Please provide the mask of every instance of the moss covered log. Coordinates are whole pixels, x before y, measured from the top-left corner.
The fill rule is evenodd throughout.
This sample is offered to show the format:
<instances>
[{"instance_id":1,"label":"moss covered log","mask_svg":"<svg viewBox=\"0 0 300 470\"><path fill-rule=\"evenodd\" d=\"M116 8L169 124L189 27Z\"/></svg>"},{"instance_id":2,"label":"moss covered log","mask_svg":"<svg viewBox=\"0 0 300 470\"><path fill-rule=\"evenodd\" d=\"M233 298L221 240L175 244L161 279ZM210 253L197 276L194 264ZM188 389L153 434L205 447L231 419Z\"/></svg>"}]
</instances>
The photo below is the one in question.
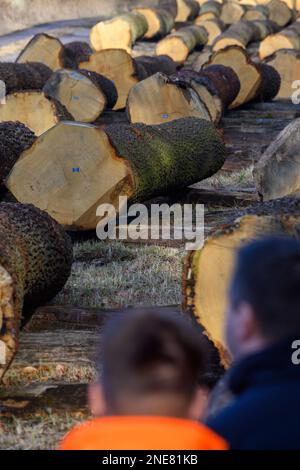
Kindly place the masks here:
<instances>
[{"instance_id":1,"label":"moss covered log","mask_svg":"<svg viewBox=\"0 0 300 470\"><path fill-rule=\"evenodd\" d=\"M36 62L24 64L12 63L6 63L2 62L0 65L0 80L4 81L6 86L6 93L10 93L18 91L29 90L42 90L43 87L52 74L52 70L42 63Z\"/></svg>"},{"instance_id":2,"label":"moss covered log","mask_svg":"<svg viewBox=\"0 0 300 470\"><path fill-rule=\"evenodd\" d=\"M43 89L46 96L59 102L70 114L75 120L85 122L95 122L106 108L112 109L116 104L118 97L117 89L111 80L95 72L82 69L78 70L62 69L52 74L52 75L45 85Z\"/></svg>"},{"instance_id":3,"label":"moss covered log","mask_svg":"<svg viewBox=\"0 0 300 470\"><path fill-rule=\"evenodd\" d=\"M3 182L18 159L22 152L31 147L36 139L35 134L23 124L19 122L2 122L0 125L0 187Z\"/></svg>"},{"instance_id":4,"label":"moss covered log","mask_svg":"<svg viewBox=\"0 0 300 470\"><path fill-rule=\"evenodd\" d=\"M242 245L254 239L270 234L282 234L290 236L299 237L300 209L300 200L290 199L281 199L273 202L258 204L242 212L231 211L228 217L228 224L211 234L205 243L202 249L188 253L185 260L183 275L183 306L184 310L194 316L204 329L209 339L213 342L219 353L222 364L228 367L231 361L224 339L224 324L228 289L237 249Z\"/></svg>"},{"instance_id":5,"label":"moss covered log","mask_svg":"<svg viewBox=\"0 0 300 470\"><path fill-rule=\"evenodd\" d=\"M220 169L225 160L226 152L224 142L211 122L195 118L186 118L155 126L115 124L102 129L87 124L62 122L37 139L34 145L22 154L22 158L15 165L6 183L8 188L20 202L29 202L45 210L63 225L76 230L94 229L101 220L96 214L97 207L103 203L109 203L118 208L120 196L126 196L135 201L143 201L160 194L167 194L199 181L210 176Z\"/></svg>"},{"instance_id":6,"label":"moss covered log","mask_svg":"<svg viewBox=\"0 0 300 470\"><path fill-rule=\"evenodd\" d=\"M30 205L0 203L0 287L1 291L0 312L0 347L1 351L0 372L0 378L9 366L18 348L18 338L22 317L28 319L33 308L40 304L49 300L58 293L69 277L72 261L72 247L69 238L61 228L49 215Z\"/></svg>"}]
</instances>

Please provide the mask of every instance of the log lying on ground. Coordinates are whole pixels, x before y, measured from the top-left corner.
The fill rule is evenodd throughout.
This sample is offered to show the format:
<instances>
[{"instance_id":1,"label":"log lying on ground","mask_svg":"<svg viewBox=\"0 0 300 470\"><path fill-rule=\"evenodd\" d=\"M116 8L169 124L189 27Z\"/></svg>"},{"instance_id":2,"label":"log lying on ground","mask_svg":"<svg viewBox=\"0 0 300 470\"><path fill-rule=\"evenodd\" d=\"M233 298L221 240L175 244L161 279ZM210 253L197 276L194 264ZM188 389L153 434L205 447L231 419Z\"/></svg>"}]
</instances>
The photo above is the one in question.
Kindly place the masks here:
<instances>
[{"instance_id":1,"label":"log lying on ground","mask_svg":"<svg viewBox=\"0 0 300 470\"><path fill-rule=\"evenodd\" d=\"M208 65L219 64L232 68L238 77L240 82L240 91L235 100L231 103L230 108L235 108L255 98L262 82L261 72L258 65L251 61L250 57L244 49L237 46L229 46L224 49L215 52L204 67L205 69Z\"/></svg>"},{"instance_id":2,"label":"log lying on ground","mask_svg":"<svg viewBox=\"0 0 300 470\"><path fill-rule=\"evenodd\" d=\"M253 99L254 101L258 101L265 102L272 101L277 95L280 88L281 83L281 79L280 75L275 68L267 64L261 63L257 63L258 67L260 71L262 80L261 84L256 93Z\"/></svg>"},{"instance_id":3,"label":"log lying on ground","mask_svg":"<svg viewBox=\"0 0 300 470\"><path fill-rule=\"evenodd\" d=\"M64 47L60 40L44 33L42 33L34 36L29 42L23 50L18 57L16 61L17 63L40 62L48 66L50 69L55 70L62 68L64 65Z\"/></svg>"},{"instance_id":4,"label":"log lying on ground","mask_svg":"<svg viewBox=\"0 0 300 470\"><path fill-rule=\"evenodd\" d=\"M40 135L55 125L59 121L64 119L73 120L73 117L56 101L47 99L43 92L35 91L24 91L10 94L6 96L6 104L0 107L0 122L11 121L19 121L25 125L37 135Z\"/></svg>"},{"instance_id":5,"label":"log lying on ground","mask_svg":"<svg viewBox=\"0 0 300 470\"><path fill-rule=\"evenodd\" d=\"M172 81L185 84L193 88L201 100L206 106L209 112L211 119L214 123L219 123L224 111L228 106L236 97L239 93L240 85L238 78L234 71L228 67L214 65L207 68L201 72L197 72L192 70L182 70L178 72L170 77Z\"/></svg>"},{"instance_id":6,"label":"log lying on ground","mask_svg":"<svg viewBox=\"0 0 300 470\"><path fill-rule=\"evenodd\" d=\"M0 122L0 186L2 184L23 151L27 150L33 144L36 139L34 133L23 124L19 122L9 122Z\"/></svg>"},{"instance_id":7,"label":"log lying on ground","mask_svg":"<svg viewBox=\"0 0 300 470\"><path fill-rule=\"evenodd\" d=\"M119 49L108 49L91 54L88 61L80 62L79 69L83 69L93 71L106 77L114 83L118 93L118 99L114 109L117 110L125 108L128 95L130 90L139 80L136 74L136 70L134 62L132 58L125 50Z\"/></svg>"},{"instance_id":8,"label":"log lying on ground","mask_svg":"<svg viewBox=\"0 0 300 470\"><path fill-rule=\"evenodd\" d=\"M146 18L148 28L144 36L147 39L152 39L157 37L164 36L170 33L175 24L175 19L173 15L169 11L161 9L155 8L139 7L134 10Z\"/></svg>"},{"instance_id":9,"label":"log lying on ground","mask_svg":"<svg viewBox=\"0 0 300 470\"><path fill-rule=\"evenodd\" d=\"M0 287L1 291L0 312L0 346L1 350L0 379L9 366L18 348L18 338L22 317L28 317L32 309L41 303L49 300L59 292L69 277L72 261L72 247L69 238L55 221L49 215L30 205L12 204L1 203L0 208Z\"/></svg>"},{"instance_id":10,"label":"log lying on ground","mask_svg":"<svg viewBox=\"0 0 300 470\"><path fill-rule=\"evenodd\" d=\"M44 64L37 62L25 64L11 63L0 63L0 80L4 81L6 86L6 93L25 90L41 90L46 82L52 74L52 70Z\"/></svg>"},{"instance_id":11,"label":"log lying on ground","mask_svg":"<svg viewBox=\"0 0 300 470\"><path fill-rule=\"evenodd\" d=\"M274 199L290 195L300 196L300 147L299 143L300 127L300 119L296 119L283 129L275 140L266 150L256 165L253 172L257 190L261 197L265 200Z\"/></svg>"},{"instance_id":12,"label":"log lying on ground","mask_svg":"<svg viewBox=\"0 0 300 470\"><path fill-rule=\"evenodd\" d=\"M143 201L160 194L166 194L210 176L220 169L225 160L226 150L222 138L211 122L195 118L185 118L157 126L114 124L103 129L87 124L62 122L38 138L32 147L23 153L11 172L6 184L17 200L31 202L38 207L43 208L59 222L69 228L85 230L94 229L102 219L96 215L97 207L101 204L110 203L118 209L120 196L127 196L134 201Z\"/></svg>"},{"instance_id":13,"label":"log lying on ground","mask_svg":"<svg viewBox=\"0 0 300 470\"><path fill-rule=\"evenodd\" d=\"M269 17L269 10L266 5L257 5L253 7L246 11L242 18L244 20L248 21L263 20L267 20Z\"/></svg>"},{"instance_id":14,"label":"log lying on ground","mask_svg":"<svg viewBox=\"0 0 300 470\"><path fill-rule=\"evenodd\" d=\"M222 8L222 6L219 2L212 0L208 0L210 1L207 1L201 5L200 12L198 16L195 21L196 25L197 24L201 23L201 21L208 20L219 19Z\"/></svg>"},{"instance_id":15,"label":"log lying on ground","mask_svg":"<svg viewBox=\"0 0 300 470\"><path fill-rule=\"evenodd\" d=\"M98 22L91 30L90 35L90 41L94 50L98 51L111 48L120 49L124 49L130 53L133 45L137 39L141 38L147 33L148 25L145 17L138 13L127 13L117 16L110 20Z\"/></svg>"},{"instance_id":16,"label":"log lying on ground","mask_svg":"<svg viewBox=\"0 0 300 470\"><path fill-rule=\"evenodd\" d=\"M278 51L274 54L266 59L266 63L270 65L277 70L280 76L281 80L280 88L277 95L277 99L290 99L292 94L297 90L293 88L293 84L299 79L300 61L300 51L297 51L289 49L283 49Z\"/></svg>"},{"instance_id":17,"label":"log lying on ground","mask_svg":"<svg viewBox=\"0 0 300 470\"><path fill-rule=\"evenodd\" d=\"M277 51L281 49L289 49L300 50L300 22L297 21L288 27L275 34L270 35L265 38L260 44L259 49L259 56L261 60L271 55Z\"/></svg>"},{"instance_id":18,"label":"log lying on ground","mask_svg":"<svg viewBox=\"0 0 300 470\"><path fill-rule=\"evenodd\" d=\"M255 40L258 40L260 35L258 30L253 22L245 21L240 21L234 24L233 24L214 41L213 46L214 51L218 50L223 49L228 46L235 45L246 48L249 43Z\"/></svg>"},{"instance_id":19,"label":"log lying on ground","mask_svg":"<svg viewBox=\"0 0 300 470\"><path fill-rule=\"evenodd\" d=\"M129 121L133 123L142 123L151 125L163 123L190 116L211 120L211 117L205 104L198 96L191 86L187 84L179 84L160 72L140 82L131 89L128 98L126 110Z\"/></svg>"},{"instance_id":20,"label":"log lying on ground","mask_svg":"<svg viewBox=\"0 0 300 470\"><path fill-rule=\"evenodd\" d=\"M228 1L222 5L222 11L221 9L220 19L225 23L223 24L229 25L233 24L241 20L246 11L246 7L237 2L233 1Z\"/></svg>"},{"instance_id":21,"label":"log lying on ground","mask_svg":"<svg viewBox=\"0 0 300 470\"><path fill-rule=\"evenodd\" d=\"M181 28L175 32L169 35L160 41L158 43L156 47L156 55L166 55L170 57L177 62L184 62L187 58L190 53L197 47L202 47L206 44L208 39L208 35L205 29L197 25L193 25L195 26L190 26Z\"/></svg>"},{"instance_id":22,"label":"log lying on ground","mask_svg":"<svg viewBox=\"0 0 300 470\"><path fill-rule=\"evenodd\" d=\"M118 96L117 91L113 83L105 77L96 73L82 69L78 71L76 70L61 69L53 74L45 85L43 90L46 96L55 100L61 104L70 114L75 120L85 122L95 122L106 108L113 108L117 101Z\"/></svg>"},{"instance_id":23,"label":"log lying on ground","mask_svg":"<svg viewBox=\"0 0 300 470\"><path fill-rule=\"evenodd\" d=\"M230 45L236 45L241 47L246 48L249 43L254 42L258 42L262 40L270 34L277 33L279 28L276 24L268 20L260 21L246 21L242 20L232 25L215 40L213 44L213 50L217 50L222 49Z\"/></svg>"},{"instance_id":24,"label":"log lying on ground","mask_svg":"<svg viewBox=\"0 0 300 470\"><path fill-rule=\"evenodd\" d=\"M64 45L63 58L65 68L77 68L80 62L88 61L89 57L93 52L91 48L88 43L79 41L74 41Z\"/></svg>"},{"instance_id":25,"label":"log lying on ground","mask_svg":"<svg viewBox=\"0 0 300 470\"><path fill-rule=\"evenodd\" d=\"M183 277L183 309L195 317L219 351L221 361L226 368L232 363L224 339L224 325L228 287L233 269L236 251L242 245L254 239L271 234L282 234L294 236L299 236L298 228L300 221L300 201L292 201L283 199L272 203L266 203L257 205L236 216L232 214L230 218L241 217L234 221L229 219L229 224L212 234L206 241L202 249L188 253L185 262Z\"/></svg>"},{"instance_id":26,"label":"log lying on ground","mask_svg":"<svg viewBox=\"0 0 300 470\"><path fill-rule=\"evenodd\" d=\"M293 16L292 12L285 2L278 0L272 0L265 6L267 6L269 13L269 19L274 22L280 27L284 27L285 26L292 21Z\"/></svg>"},{"instance_id":27,"label":"log lying on ground","mask_svg":"<svg viewBox=\"0 0 300 470\"><path fill-rule=\"evenodd\" d=\"M212 45L215 39L221 34L225 27L222 21L218 19L214 19L206 20L198 19L200 20L196 20L195 24L197 24L205 29L208 35L207 45Z\"/></svg>"},{"instance_id":28,"label":"log lying on ground","mask_svg":"<svg viewBox=\"0 0 300 470\"><path fill-rule=\"evenodd\" d=\"M117 110L125 108L130 89L138 82L160 71L167 74L175 73L176 65L170 57L166 56L149 57L143 56L133 59L125 50L117 49L108 49L108 50L96 52L90 56L88 61L79 63L80 70L84 69L96 72L106 77L112 81L116 88L118 93L118 99L113 109Z\"/></svg>"},{"instance_id":29,"label":"log lying on ground","mask_svg":"<svg viewBox=\"0 0 300 470\"><path fill-rule=\"evenodd\" d=\"M194 20L197 16L199 12L200 8L199 4L194 0L177 0L177 12L176 21L179 22L183 22L190 21Z\"/></svg>"}]
</instances>

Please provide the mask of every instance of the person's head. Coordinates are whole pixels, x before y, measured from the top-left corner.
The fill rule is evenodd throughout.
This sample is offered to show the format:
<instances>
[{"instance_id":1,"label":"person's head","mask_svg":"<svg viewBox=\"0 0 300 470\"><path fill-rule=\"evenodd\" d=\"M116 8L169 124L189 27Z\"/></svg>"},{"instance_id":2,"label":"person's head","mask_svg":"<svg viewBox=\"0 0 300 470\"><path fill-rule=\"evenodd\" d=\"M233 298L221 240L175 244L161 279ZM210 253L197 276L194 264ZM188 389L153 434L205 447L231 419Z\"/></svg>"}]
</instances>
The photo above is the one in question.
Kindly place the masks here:
<instances>
[{"instance_id":1,"label":"person's head","mask_svg":"<svg viewBox=\"0 0 300 470\"><path fill-rule=\"evenodd\" d=\"M237 255L236 265L233 275L229 295L229 305L227 315L226 330L227 344L233 356L238 357L263 349L269 345L288 337L300 331L300 241L291 238L279 237L269 237L255 241L240 249Z\"/></svg>"},{"instance_id":2,"label":"person's head","mask_svg":"<svg viewBox=\"0 0 300 470\"><path fill-rule=\"evenodd\" d=\"M103 335L99 361L100 374L98 382L90 386L89 395L91 409L93 414L98 416L109 415L156 415L196 419L200 417L204 400L203 391L198 386L198 380L204 369L205 363L205 353L202 335L192 323L177 312L165 312L159 309L155 310L127 311L108 322Z\"/></svg>"}]
</instances>

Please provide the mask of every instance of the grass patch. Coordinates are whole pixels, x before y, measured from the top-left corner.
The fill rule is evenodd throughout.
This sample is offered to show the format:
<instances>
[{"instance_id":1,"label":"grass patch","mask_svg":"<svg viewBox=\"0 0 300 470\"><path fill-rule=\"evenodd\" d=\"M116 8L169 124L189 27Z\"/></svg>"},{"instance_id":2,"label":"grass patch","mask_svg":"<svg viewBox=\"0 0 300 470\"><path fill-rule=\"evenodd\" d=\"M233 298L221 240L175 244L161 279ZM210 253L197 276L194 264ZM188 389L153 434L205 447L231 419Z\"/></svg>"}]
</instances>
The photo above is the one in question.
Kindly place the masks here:
<instances>
[{"instance_id":1,"label":"grass patch","mask_svg":"<svg viewBox=\"0 0 300 470\"><path fill-rule=\"evenodd\" d=\"M74 246L75 261L73 264L71 276L64 288L53 301L54 304L66 304L84 307L94 307L117 308L130 305L159 305L180 303L181 297L181 283L182 261L184 254L184 249L155 246L125 245L120 242L88 241Z\"/></svg>"}]
</instances>

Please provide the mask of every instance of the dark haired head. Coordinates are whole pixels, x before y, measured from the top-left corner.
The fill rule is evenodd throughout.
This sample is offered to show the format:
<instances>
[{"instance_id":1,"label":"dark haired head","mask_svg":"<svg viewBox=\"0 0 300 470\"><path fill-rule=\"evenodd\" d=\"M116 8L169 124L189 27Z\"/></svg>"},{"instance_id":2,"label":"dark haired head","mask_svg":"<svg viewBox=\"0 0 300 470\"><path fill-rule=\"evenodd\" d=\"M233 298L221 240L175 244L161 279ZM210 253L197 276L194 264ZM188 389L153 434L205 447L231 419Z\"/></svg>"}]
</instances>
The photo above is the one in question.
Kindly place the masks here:
<instances>
[{"instance_id":1,"label":"dark haired head","mask_svg":"<svg viewBox=\"0 0 300 470\"><path fill-rule=\"evenodd\" d=\"M203 341L202 336L189 320L176 312L166 312L161 309L153 310L127 311L108 322L104 331L99 363L102 363L101 383L106 403L109 409L119 413L134 409L144 399L152 400L161 399L172 401L172 397L189 403L197 388L199 375L203 372L205 361Z\"/></svg>"},{"instance_id":2,"label":"dark haired head","mask_svg":"<svg viewBox=\"0 0 300 470\"><path fill-rule=\"evenodd\" d=\"M261 330L262 334L271 339L276 340L300 331L300 241L295 239L283 237L269 237L255 241L240 249L237 257L236 266L233 276L230 291L230 300L234 310L244 301L251 306Z\"/></svg>"}]
</instances>

